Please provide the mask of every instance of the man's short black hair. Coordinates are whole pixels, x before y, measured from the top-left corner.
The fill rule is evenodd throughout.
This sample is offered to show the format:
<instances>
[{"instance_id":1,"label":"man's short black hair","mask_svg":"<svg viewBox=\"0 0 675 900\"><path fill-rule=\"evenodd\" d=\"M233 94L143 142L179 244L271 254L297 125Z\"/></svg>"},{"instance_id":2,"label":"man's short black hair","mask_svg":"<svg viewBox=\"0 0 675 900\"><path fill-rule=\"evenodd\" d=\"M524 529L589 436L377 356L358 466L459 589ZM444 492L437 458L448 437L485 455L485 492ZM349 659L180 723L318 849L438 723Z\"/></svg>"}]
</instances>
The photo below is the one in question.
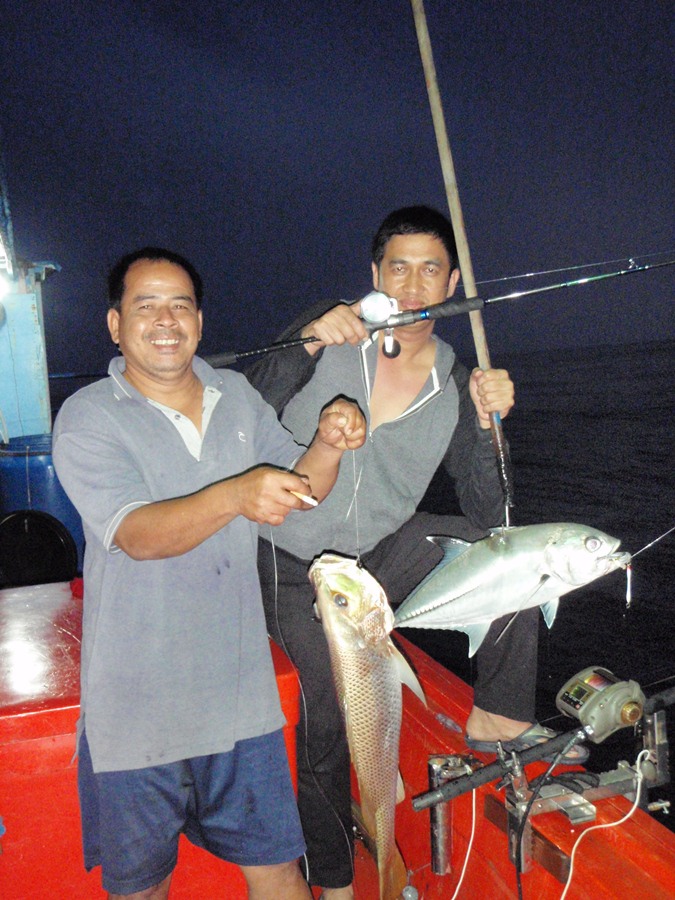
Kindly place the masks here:
<instances>
[{"instance_id":1,"label":"man's short black hair","mask_svg":"<svg viewBox=\"0 0 675 900\"><path fill-rule=\"evenodd\" d=\"M195 295L197 309L201 308L203 296L203 285L201 277L193 265L186 258L179 254L159 247L146 247L127 254L118 260L111 269L108 276L108 300L109 308L120 311L122 297L125 289L125 280L127 272L132 265L140 260L159 261L166 261L181 267L191 279Z\"/></svg>"},{"instance_id":2,"label":"man's short black hair","mask_svg":"<svg viewBox=\"0 0 675 900\"><path fill-rule=\"evenodd\" d=\"M454 235L451 223L445 216L433 208L421 205L402 208L391 212L383 221L373 239L371 250L373 263L379 268L384 256L386 246L390 239L397 235L428 234L439 239L443 244L449 256L451 270L458 268L458 258Z\"/></svg>"}]
</instances>

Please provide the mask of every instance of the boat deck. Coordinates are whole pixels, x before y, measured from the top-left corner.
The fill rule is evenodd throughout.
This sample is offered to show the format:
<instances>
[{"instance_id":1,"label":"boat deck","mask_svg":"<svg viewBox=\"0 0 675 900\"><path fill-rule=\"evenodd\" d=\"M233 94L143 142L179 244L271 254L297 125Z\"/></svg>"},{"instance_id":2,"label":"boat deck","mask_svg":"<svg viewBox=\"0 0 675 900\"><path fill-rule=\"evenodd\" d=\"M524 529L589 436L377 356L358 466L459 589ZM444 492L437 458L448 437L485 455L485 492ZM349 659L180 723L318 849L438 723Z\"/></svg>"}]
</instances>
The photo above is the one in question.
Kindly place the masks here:
<instances>
[{"instance_id":1,"label":"boat deck","mask_svg":"<svg viewBox=\"0 0 675 900\"><path fill-rule=\"evenodd\" d=\"M5 900L93 900L104 895L98 869L87 875L82 864L74 755L76 722L79 711L79 662L81 627L81 582L0 591L0 812L6 831L0 839L0 896ZM410 798L428 791L427 761L431 755L462 755L470 761L461 733L472 703L472 689L405 639L396 637L426 690L428 709L405 686L400 765L407 797L397 808L397 840L420 900L451 900L467 854L475 798L475 837L458 898L517 898L515 871L508 858L503 794L490 784L445 804L450 834L447 875L430 872L430 812L414 812ZM582 842L576 855L568 900L636 897L663 900L675 898L675 835L639 809L620 829L596 831ZM568 873L573 844L584 826L572 827L562 812L533 816L533 842L538 860L522 878L524 898L559 900ZM218 860L183 839L171 891L172 900L242 899L246 897L245 881L236 867ZM286 657L273 645L277 679L287 720L286 741L291 761L294 757L294 727L298 720L298 688L296 674ZM378 896L377 871L366 840L356 842L356 900L373 900ZM618 821L631 805L622 797L597 801L597 824ZM546 767L535 762L526 769L532 778Z\"/></svg>"}]
</instances>

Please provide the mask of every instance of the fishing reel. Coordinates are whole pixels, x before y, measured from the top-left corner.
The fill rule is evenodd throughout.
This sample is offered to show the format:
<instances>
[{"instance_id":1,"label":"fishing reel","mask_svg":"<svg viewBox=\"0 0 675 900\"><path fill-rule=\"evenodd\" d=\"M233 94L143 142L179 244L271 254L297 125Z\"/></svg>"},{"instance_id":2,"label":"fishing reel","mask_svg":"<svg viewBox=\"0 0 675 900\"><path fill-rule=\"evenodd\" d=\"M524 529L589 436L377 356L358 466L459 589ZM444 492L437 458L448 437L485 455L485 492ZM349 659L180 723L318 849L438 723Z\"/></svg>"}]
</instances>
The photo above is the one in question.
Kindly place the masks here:
<instances>
[{"instance_id":1,"label":"fishing reel","mask_svg":"<svg viewBox=\"0 0 675 900\"><path fill-rule=\"evenodd\" d=\"M647 699L635 681L622 681L606 669L592 665L569 679L557 694L556 705L560 712L579 721L582 727L556 736L547 742L511 755L511 761L504 755L496 762L476 768L473 760L461 755L430 757L429 762L429 792L413 798L413 808L418 811L430 807L432 870L437 875L446 874L452 851L448 801L498 779L505 788L504 807L494 796L485 797L484 816L507 834L510 858L519 872L526 872L535 860L554 874L550 852L545 842L534 840L531 817L539 814L557 812L564 814L574 826L594 821L597 815L596 802L613 796L623 796L634 802L643 780L647 790L664 784L670 779L668 742L664 708L675 703L675 687ZM565 773L552 777L550 771L529 783L523 767L547 754L549 758L571 746L571 742L588 739L598 743L621 728L633 726L642 719L643 748L633 766L621 760L616 769L598 774L587 771ZM654 803L640 802L649 811L668 810L669 801L659 800Z\"/></svg>"},{"instance_id":2,"label":"fishing reel","mask_svg":"<svg viewBox=\"0 0 675 900\"><path fill-rule=\"evenodd\" d=\"M380 291L370 291L361 301L360 309L362 318L367 322L374 325L383 325L393 315L398 313L398 305L395 299Z\"/></svg>"},{"instance_id":3,"label":"fishing reel","mask_svg":"<svg viewBox=\"0 0 675 900\"><path fill-rule=\"evenodd\" d=\"M397 300L379 291L372 291L362 299L360 308L361 316L366 323L379 326L384 325L392 315L399 313ZM384 328L383 354L389 358L396 358L400 353L400 345L393 335L393 327Z\"/></svg>"},{"instance_id":4,"label":"fishing reel","mask_svg":"<svg viewBox=\"0 0 675 900\"><path fill-rule=\"evenodd\" d=\"M621 681L608 670L602 667L592 666L583 670L573 677L561 688L556 697L556 705L559 711L565 715L578 720L585 728L590 739L595 743L599 743L619 729L636 725L642 716L646 700L640 686L634 681Z\"/></svg>"}]
</instances>

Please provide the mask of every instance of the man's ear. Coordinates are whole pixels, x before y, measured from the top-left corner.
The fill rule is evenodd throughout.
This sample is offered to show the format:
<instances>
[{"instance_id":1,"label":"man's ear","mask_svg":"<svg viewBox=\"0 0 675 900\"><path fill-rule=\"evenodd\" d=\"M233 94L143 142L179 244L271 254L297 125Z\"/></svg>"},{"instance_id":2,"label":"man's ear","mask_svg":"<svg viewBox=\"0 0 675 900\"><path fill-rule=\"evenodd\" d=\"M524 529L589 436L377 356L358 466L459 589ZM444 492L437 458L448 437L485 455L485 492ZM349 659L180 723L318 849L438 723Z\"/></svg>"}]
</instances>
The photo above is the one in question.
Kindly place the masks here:
<instances>
[{"instance_id":1,"label":"man's ear","mask_svg":"<svg viewBox=\"0 0 675 900\"><path fill-rule=\"evenodd\" d=\"M109 309L107 315L107 324L113 343L119 344L119 323L120 313L115 309Z\"/></svg>"},{"instance_id":2,"label":"man's ear","mask_svg":"<svg viewBox=\"0 0 675 900\"><path fill-rule=\"evenodd\" d=\"M375 262L371 262L371 266L373 282L373 286L375 290L379 290L379 268Z\"/></svg>"},{"instance_id":3,"label":"man's ear","mask_svg":"<svg viewBox=\"0 0 675 900\"><path fill-rule=\"evenodd\" d=\"M451 272L448 285L448 291L446 295L446 299L452 297L456 289L461 273L459 268L455 268Z\"/></svg>"}]
</instances>

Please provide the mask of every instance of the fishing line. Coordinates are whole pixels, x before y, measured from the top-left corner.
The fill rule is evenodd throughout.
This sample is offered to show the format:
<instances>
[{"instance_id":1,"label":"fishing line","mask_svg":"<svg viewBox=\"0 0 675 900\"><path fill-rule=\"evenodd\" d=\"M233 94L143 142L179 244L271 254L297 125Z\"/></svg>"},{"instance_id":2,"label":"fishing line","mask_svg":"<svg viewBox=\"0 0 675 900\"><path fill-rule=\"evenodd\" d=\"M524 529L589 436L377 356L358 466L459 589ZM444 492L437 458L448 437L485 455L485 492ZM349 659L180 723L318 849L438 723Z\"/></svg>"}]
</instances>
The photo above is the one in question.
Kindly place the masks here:
<instances>
[{"instance_id":1,"label":"fishing line","mask_svg":"<svg viewBox=\"0 0 675 900\"><path fill-rule=\"evenodd\" d=\"M360 528L358 510L358 492L365 465L365 454L367 453L368 443L362 447L364 458L357 478L356 469L356 450L350 451L352 455L353 480L354 486L353 495L343 521L347 522L353 507L354 511L356 548L356 560L359 566L361 565L360 559L361 557Z\"/></svg>"},{"instance_id":2,"label":"fishing line","mask_svg":"<svg viewBox=\"0 0 675 900\"><path fill-rule=\"evenodd\" d=\"M282 649L286 655L296 668L303 712L305 738L304 742L305 758L307 766L316 787L337 821L344 836L350 857L353 879L354 873L354 856L350 837L336 809L318 781L310 759L308 746L309 720L306 699L300 672L286 643L281 625L279 614L278 567L272 526L270 532L269 540L272 551L274 578L274 604L276 629L279 635ZM310 882L310 872L308 859L305 852L306 881Z\"/></svg>"},{"instance_id":3,"label":"fishing line","mask_svg":"<svg viewBox=\"0 0 675 900\"><path fill-rule=\"evenodd\" d=\"M645 550L649 549L672 532L675 531L675 524L665 532L655 539L647 544L637 552L631 555L631 560L641 553Z\"/></svg>"},{"instance_id":4,"label":"fishing line","mask_svg":"<svg viewBox=\"0 0 675 900\"><path fill-rule=\"evenodd\" d=\"M358 498L357 494L361 476L363 469L363 465L357 481L356 468L356 458L355 451L352 451L353 482L354 486L353 502L355 521L356 543L356 553L357 565L361 565L360 559L361 555L358 506ZM349 510L347 514L349 516Z\"/></svg>"},{"instance_id":5,"label":"fishing line","mask_svg":"<svg viewBox=\"0 0 675 900\"><path fill-rule=\"evenodd\" d=\"M667 682L675 680L675 674L672 674L659 679L648 683L642 686L646 689L651 688Z\"/></svg>"},{"instance_id":6,"label":"fishing line","mask_svg":"<svg viewBox=\"0 0 675 900\"><path fill-rule=\"evenodd\" d=\"M514 611L513 615L506 624L497 637L494 642L495 646L503 638L505 634L523 610L528 608L526 605L528 601L542 586L548 575L542 579L537 587L529 597L525 597L518 608Z\"/></svg>"},{"instance_id":7,"label":"fishing line","mask_svg":"<svg viewBox=\"0 0 675 900\"><path fill-rule=\"evenodd\" d=\"M516 833L515 850L515 863L517 888L519 900L523 900L522 887L522 845L524 832L534 803L539 796L542 788L548 780L559 761L567 754L578 741L576 732L561 750L555 756L541 779L537 783L529 799Z\"/></svg>"},{"instance_id":8,"label":"fishing line","mask_svg":"<svg viewBox=\"0 0 675 900\"><path fill-rule=\"evenodd\" d=\"M637 785L635 801L626 815L617 821L592 826L582 832L574 843L570 856L570 867L567 882L559 900L563 900L566 896L570 886L573 873L574 860L576 851L582 839L591 832L602 829L606 829L616 827L624 823L633 815L639 804L641 797L644 775L642 771L642 763L649 755L649 751L645 749L638 754L635 765L637 776Z\"/></svg>"},{"instance_id":9,"label":"fishing line","mask_svg":"<svg viewBox=\"0 0 675 900\"><path fill-rule=\"evenodd\" d=\"M352 876L354 873L354 858L352 842L337 810L325 792L316 776L309 753L308 744L309 729L310 725L305 694L298 667L296 666L304 719L304 751L307 768L310 773L316 788L321 795L336 820L343 834L351 860ZM281 641L281 648L293 663L293 656L285 640L279 614L279 592L277 559L272 527L270 526L269 540L272 551L274 578L274 605L276 629ZM359 565L361 553L359 517L358 512L358 492L365 463L364 459L357 477L356 464L356 450L351 451L354 486L354 493L345 517L346 522L353 507L354 513L356 536L356 558ZM309 883L310 878L309 865L305 854L306 877Z\"/></svg>"},{"instance_id":10,"label":"fishing line","mask_svg":"<svg viewBox=\"0 0 675 900\"><path fill-rule=\"evenodd\" d=\"M26 444L25 467L26 489L27 505L29 510L32 509L32 502L30 480L30 466L29 453L30 447Z\"/></svg>"},{"instance_id":11,"label":"fishing line","mask_svg":"<svg viewBox=\"0 0 675 900\"><path fill-rule=\"evenodd\" d=\"M475 834L476 818L476 789L471 792L472 796L472 818L471 831L466 853L461 873L454 893L452 896L451 900L456 900L463 882L465 876L469 858L473 843Z\"/></svg>"}]
</instances>

